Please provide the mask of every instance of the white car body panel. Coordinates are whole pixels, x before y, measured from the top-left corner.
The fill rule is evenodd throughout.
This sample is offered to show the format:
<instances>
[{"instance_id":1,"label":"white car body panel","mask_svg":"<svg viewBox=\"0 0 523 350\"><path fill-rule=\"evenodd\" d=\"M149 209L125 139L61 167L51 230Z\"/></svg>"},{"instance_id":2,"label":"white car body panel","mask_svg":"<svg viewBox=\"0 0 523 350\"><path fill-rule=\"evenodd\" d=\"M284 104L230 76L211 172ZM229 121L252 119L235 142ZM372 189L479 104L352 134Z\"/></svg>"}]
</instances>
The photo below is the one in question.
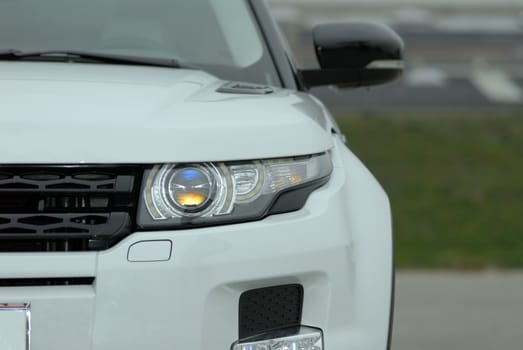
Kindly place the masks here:
<instances>
[{"instance_id":1,"label":"white car body panel","mask_svg":"<svg viewBox=\"0 0 523 350\"><path fill-rule=\"evenodd\" d=\"M30 62L0 62L0 101L1 109L0 148L10 150L1 155L1 164L51 164L150 163L242 160L271 158L321 153L332 147L325 116L319 115L313 107L307 110L306 95L280 89L266 96L222 94L215 91L226 82L200 71L150 67Z\"/></svg>"},{"instance_id":2,"label":"white car body panel","mask_svg":"<svg viewBox=\"0 0 523 350\"><path fill-rule=\"evenodd\" d=\"M297 212L272 216L257 222L189 230L135 233L107 251L85 253L1 254L0 278L11 276L40 277L49 275L49 266L60 259L64 264L53 267L53 276L71 276L74 270L83 274L93 272L97 282L92 286L81 286L33 288L0 288L0 301L7 303L31 300L33 319L32 350L70 349L73 344L76 350L133 350L153 348L159 350L191 348L200 349L229 349L232 342L238 338L238 298L243 291L270 285L301 283L304 288L303 324L322 328L325 335L325 349L339 350L348 349L376 350L386 348L388 341L392 267L392 239L389 202L384 192L362 164L338 140L333 150L334 172L329 183L312 194L304 208ZM145 240L170 240L173 245L171 260L162 262L128 262L128 250L136 243Z\"/></svg>"},{"instance_id":3,"label":"white car body panel","mask_svg":"<svg viewBox=\"0 0 523 350\"><path fill-rule=\"evenodd\" d=\"M246 2L264 53L262 60L248 67L219 66L220 50L209 56L213 74L245 77L246 81L281 85L268 94L217 92L227 82L202 70L151 66L151 52L144 50L141 63L90 57L52 52L39 55L5 49L0 68L0 305L26 305L31 317L30 350L211 350L228 350L237 341L269 331L275 340L274 328L306 326L321 334L324 346L313 350L384 350L389 349L394 282L391 213L387 195L367 169L346 146L344 136L323 104L305 91L301 75L295 71L261 0ZM292 297L277 295L274 307L258 306L259 294L251 301L248 326L242 327L242 296L254 290L288 285L297 287ZM162 163L222 162L219 171L207 173L205 181L191 179L173 180L179 169L196 171L201 164L184 164L156 182ZM179 211L152 213L157 195L176 200L174 193L205 194L207 202L178 206ZM206 46L188 36L189 47L202 54ZM239 40L253 40L241 32L228 38L243 49ZM257 162L253 160L319 155L283 161ZM213 204L222 202L230 211L213 212ZM257 52L239 50L234 57L246 57ZM241 183L254 184L246 193L239 190ZM158 14L145 19L155 28ZM259 166L284 165L271 172ZM311 165L316 157L323 161ZM139 0L129 5L144 5Z\"/></svg>"}]
</instances>

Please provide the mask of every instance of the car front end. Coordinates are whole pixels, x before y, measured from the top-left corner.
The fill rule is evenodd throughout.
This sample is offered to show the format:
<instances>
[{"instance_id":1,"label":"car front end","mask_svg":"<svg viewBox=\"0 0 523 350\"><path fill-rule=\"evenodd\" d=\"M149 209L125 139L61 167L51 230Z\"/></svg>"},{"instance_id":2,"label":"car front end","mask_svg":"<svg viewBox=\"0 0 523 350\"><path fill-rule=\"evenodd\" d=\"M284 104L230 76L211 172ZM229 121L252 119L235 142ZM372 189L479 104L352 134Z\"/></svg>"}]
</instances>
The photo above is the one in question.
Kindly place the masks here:
<instances>
[{"instance_id":1,"label":"car front end","mask_svg":"<svg viewBox=\"0 0 523 350\"><path fill-rule=\"evenodd\" d=\"M8 39L0 30L0 45L16 39L35 50L0 50L0 124L0 306L0 348L12 350L111 350L166 349L297 350L386 349L390 343L393 285L392 233L389 201L384 191L363 164L349 151L338 127L321 102L303 90L287 86L277 67L264 65L271 55L263 43L249 44L251 51L232 54L236 66L231 68L200 62L198 68L187 65L182 61L156 61L127 55L136 48L127 41L128 18L117 18L101 28L103 45L115 45L112 53L85 54L85 49L42 51L24 35L27 23L12 22L13 31ZM135 37L142 47L157 46L157 21L130 26L140 28ZM262 37L261 29L246 34L222 24L236 44L249 36ZM50 41L57 35L45 16L35 10L35 27L47 28ZM0 29L3 22L10 23L6 13L23 13L14 4L0 4ZM202 0L190 4L201 13L204 4L221 16L232 15ZM140 13L141 5L131 0L119 14ZM226 2L238 14L249 1ZM205 58L191 45L184 53ZM110 2L92 2L89 11ZM234 80L240 72L250 83ZM65 42L71 33L62 33L58 36ZM56 0L62 6L73 6L64 1ZM100 29L88 22L89 30Z\"/></svg>"}]
</instances>

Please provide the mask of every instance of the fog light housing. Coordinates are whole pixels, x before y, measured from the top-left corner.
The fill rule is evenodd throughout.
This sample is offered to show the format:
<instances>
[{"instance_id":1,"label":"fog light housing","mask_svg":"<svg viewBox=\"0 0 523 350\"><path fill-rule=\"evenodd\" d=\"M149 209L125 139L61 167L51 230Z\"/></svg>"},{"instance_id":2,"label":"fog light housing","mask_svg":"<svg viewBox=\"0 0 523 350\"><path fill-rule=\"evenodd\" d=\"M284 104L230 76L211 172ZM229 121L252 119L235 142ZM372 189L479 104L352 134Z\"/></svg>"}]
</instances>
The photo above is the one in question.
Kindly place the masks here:
<instances>
[{"instance_id":1,"label":"fog light housing","mask_svg":"<svg viewBox=\"0 0 523 350\"><path fill-rule=\"evenodd\" d=\"M301 326L303 327L295 327L278 330L247 338L234 343L231 348L231 350L323 350L323 334L321 330L316 328Z\"/></svg>"}]
</instances>

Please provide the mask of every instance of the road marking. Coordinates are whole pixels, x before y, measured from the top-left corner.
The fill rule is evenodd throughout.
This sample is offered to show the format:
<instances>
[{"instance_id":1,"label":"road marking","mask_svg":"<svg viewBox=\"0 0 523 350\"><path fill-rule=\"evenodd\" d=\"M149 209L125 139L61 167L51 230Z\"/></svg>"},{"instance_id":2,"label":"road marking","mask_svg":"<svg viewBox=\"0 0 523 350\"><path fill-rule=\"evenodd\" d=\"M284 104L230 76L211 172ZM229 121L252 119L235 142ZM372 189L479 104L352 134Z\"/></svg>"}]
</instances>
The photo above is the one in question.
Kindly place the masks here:
<instances>
[{"instance_id":1,"label":"road marking","mask_svg":"<svg viewBox=\"0 0 523 350\"><path fill-rule=\"evenodd\" d=\"M405 73L404 80L408 86L413 87L446 87L447 83L448 76L444 70L438 68L428 67L417 67L409 70Z\"/></svg>"},{"instance_id":2,"label":"road marking","mask_svg":"<svg viewBox=\"0 0 523 350\"><path fill-rule=\"evenodd\" d=\"M476 70L473 74L471 80L474 86L489 100L496 103L523 103L523 92L521 87L515 82L507 74L502 71L490 69L484 69Z\"/></svg>"}]
</instances>

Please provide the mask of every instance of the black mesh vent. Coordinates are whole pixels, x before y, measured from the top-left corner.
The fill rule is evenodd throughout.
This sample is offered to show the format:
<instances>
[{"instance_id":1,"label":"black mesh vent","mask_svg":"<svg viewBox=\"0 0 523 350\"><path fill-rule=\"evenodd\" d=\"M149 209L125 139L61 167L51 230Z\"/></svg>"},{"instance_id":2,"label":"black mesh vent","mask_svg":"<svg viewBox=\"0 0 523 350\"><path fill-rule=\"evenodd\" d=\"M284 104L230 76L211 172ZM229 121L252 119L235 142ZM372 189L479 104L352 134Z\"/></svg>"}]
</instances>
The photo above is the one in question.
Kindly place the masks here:
<instances>
[{"instance_id":1,"label":"black mesh vent","mask_svg":"<svg viewBox=\"0 0 523 350\"><path fill-rule=\"evenodd\" d=\"M301 324L302 309L303 301L303 286L296 284L292 284L251 290L243 293L240 298L239 307L239 337L241 339L262 333L273 329L296 326Z\"/></svg>"},{"instance_id":2,"label":"black mesh vent","mask_svg":"<svg viewBox=\"0 0 523 350\"><path fill-rule=\"evenodd\" d=\"M142 169L131 166L15 166L1 166L0 171L0 252L23 251L68 251L101 250L107 248L133 231Z\"/></svg>"}]
</instances>

